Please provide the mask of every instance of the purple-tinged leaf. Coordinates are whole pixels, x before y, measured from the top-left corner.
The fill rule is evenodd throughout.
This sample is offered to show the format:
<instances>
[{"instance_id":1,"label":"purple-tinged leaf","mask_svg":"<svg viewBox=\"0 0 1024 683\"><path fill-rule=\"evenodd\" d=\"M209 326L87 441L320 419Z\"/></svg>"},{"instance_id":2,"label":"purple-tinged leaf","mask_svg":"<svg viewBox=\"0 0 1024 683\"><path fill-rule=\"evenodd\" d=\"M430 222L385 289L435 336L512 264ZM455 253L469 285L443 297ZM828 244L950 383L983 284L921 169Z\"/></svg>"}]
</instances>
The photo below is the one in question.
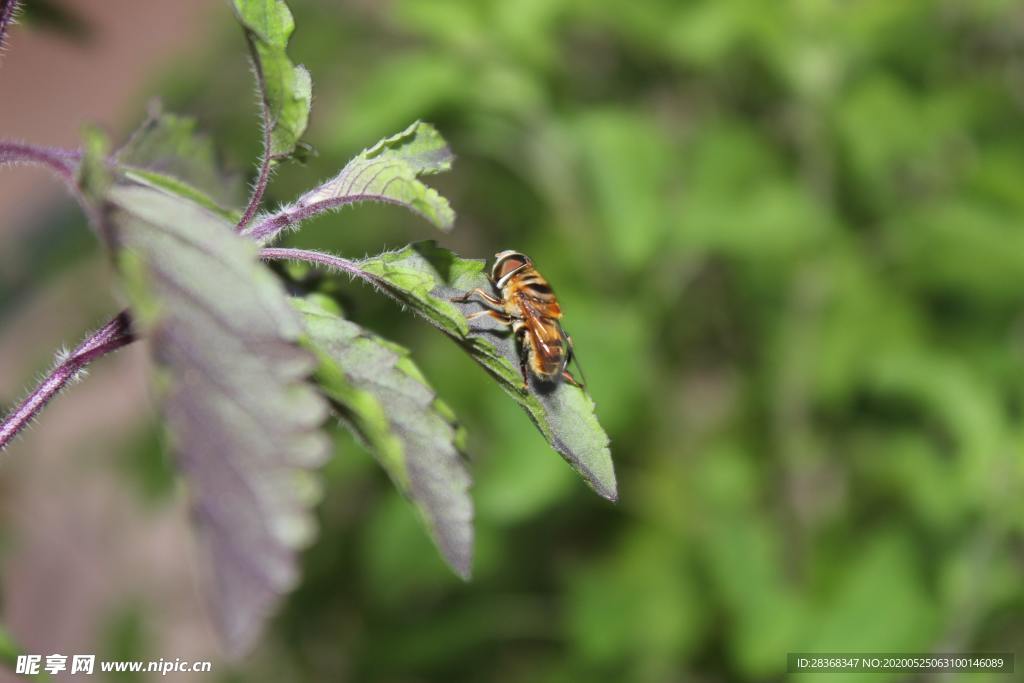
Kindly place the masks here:
<instances>
[{"instance_id":1,"label":"purple-tinged leaf","mask_svg":"<svg viewBox=\"0 0 1024 683\"><path fill-rule=\"evenodd\" d=\"M399 490L412 501L445 559L460 576L467 579L471 570L473 535L473 505L468 492L470 480L460 448L463 434L455 422L452 412L438 397L409 357L408 351L341 317L336 308L316 297L294 300L305 319L309 346L321 361L316 378L339 418L349 425L373 453Z\"/></svg>"},{"instance_id":2,"label":"purple-tinged leaf","mask_svg":"<svg viewBox=\"0 0 1024 683\"><path fill-rule=\"evenodd\" d=\"M240 654L252 646L281 596L297 581L297 551L312 539L315 525L309 510L318 497L318 485L312 470L322 463L328 446L318 428L326 415L326 405L306 381L316 360L298 345L304 330L281 285L258 260L255 245L233 234L231 224L194 203L149 187L120 185L108 191L104 206L105 226L139 333L149 339L157 365L171 443L191 492L195 520L212 568L212 597L218 622L230 652Z\"/></svg>"}]
</instances>

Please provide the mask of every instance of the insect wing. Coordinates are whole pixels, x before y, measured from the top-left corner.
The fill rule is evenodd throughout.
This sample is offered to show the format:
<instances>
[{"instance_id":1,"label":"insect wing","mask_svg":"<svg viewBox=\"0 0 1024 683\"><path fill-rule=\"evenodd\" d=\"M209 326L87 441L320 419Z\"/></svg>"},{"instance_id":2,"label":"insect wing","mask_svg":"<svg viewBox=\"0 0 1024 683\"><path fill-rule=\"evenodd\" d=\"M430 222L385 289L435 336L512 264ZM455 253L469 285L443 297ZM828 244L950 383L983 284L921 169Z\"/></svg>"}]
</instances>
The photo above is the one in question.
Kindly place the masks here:
<instances>
[{"instance_id":1,"label":"insect wing","mask_svg":"<svg viewBox=\"0 0 1024 683\"><path fill-rule=\"evenodd\" d=\"M543 317L534 306L525 305L520 307L523 323L532 355L531 361L535 374L546 380L557 380L564 366L567 351L564 338L556 320Z\"/></svg>"},{"instance_id":2,"label":"insect wing","mask_svg":"<svg viewBox=\"0 0 1024 683\"><path fill-rule=\"evenodd\" d=\"M547 363L552 364L562 365L567 353L566 341L560 327L555 320L540 320L534 325L530 326L530 332L534 337L537 344L538 352Z\"/></svg>"},{"instance_id":3,"label":"insect wing","mask_svg":"<svg viewBox=\"0 0 1024 683\"><path fill-rule=\"evenodd\" d=\"M526 297L520 297L520 310L527 327L532 335L540 353L546 360L551 361L560 360L566 352L564 335L557 321L548 315L547 307L544 303L539 305Z\"/></svg>"}]
</instances>

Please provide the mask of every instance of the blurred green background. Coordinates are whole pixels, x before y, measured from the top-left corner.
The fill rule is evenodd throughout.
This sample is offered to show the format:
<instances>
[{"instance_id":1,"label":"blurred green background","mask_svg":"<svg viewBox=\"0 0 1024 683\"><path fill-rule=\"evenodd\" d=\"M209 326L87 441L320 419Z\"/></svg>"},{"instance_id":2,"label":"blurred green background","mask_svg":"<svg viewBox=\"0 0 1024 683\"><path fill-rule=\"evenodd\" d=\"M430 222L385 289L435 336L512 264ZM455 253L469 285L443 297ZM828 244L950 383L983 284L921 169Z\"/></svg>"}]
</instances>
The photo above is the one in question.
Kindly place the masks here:
<instances>
[{"instance_id":1,"label":"blurred green background","mask_svg":"<svg viewBox=\"0 0 1024 683\"><path fill-rule=\"evenodd\" d=\"M469 429L478 535L474 580L464 585L444 567L415 517L363 450L341 431L330 466L321 540L305 556L305 573L258 652L229 675L227 664L214 667L224 681L523 682L533 683L832 680L785 673L787 651L1019 652L1024 639L1024 222L1024 3L1007 0L795 0L772 2L749 0L391 0L385 3L290 0L298 27L289 53L313 72L315 107L307 136L319 156L279 172L268 194L273 202L290 200L368 145L420 118L436 123L458 156L453 172L431 179L458 211L456 230L440 242L471 258L514 247L531 255L558 292L617 464L622 502L613 507L592 494L538 435L525 416L458 348L424 324L355 283L341 287L354 318L406 345ZM137 96L140 115L147 97L160 93L168 110L196 115L222 147L228 167L246 173L259 152L255 103L241 36L225 6L219 29ZM361 207L316 220L285 242L359 256L434 235L430 226L392 207ZM175 498L154 424L118 459L144 505L165 505ZM85 228L64 225L30 247L52 272L96 254ZM113 622L110 651L158 657L145 633L162 615L139 610ZM0 291L1 312L31 277ZM880 674L841 680L939 680ZM1012 676L967 675L943 680L1006 681Z\"/></svg>"}]
</instances>

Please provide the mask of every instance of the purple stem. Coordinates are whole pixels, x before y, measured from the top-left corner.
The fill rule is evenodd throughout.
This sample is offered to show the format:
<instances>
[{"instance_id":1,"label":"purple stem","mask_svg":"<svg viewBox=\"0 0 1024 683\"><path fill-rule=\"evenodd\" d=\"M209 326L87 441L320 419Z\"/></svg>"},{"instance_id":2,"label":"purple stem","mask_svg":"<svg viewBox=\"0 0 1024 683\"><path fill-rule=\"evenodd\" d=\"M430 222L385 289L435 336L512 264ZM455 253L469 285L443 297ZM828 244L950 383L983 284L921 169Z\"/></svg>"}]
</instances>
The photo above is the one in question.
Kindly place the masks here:
<instances>
[{"instance_id":1,"label":"purple stem","mask_svg":"<svg viewBox=\"0 0 1024 683\"><path fill-rule=\"evenodd\" d=\"M8 141L0 141L0 165L16 163L28 163L44 166L56 172L68 185L75 186L75 175L74 164L81 156L79 152L62 149Z\"/></svg>"},{"instance_id":2,"label":"purple stem","mask_svg":"<svg viewBox=\"0 0 1024 683\"><path fill-rule=\"evenodd\" d=\"M272 133L272 125L265 78L261 66L252 38L247 31L246 36L249 48L261 104L263 141L263 153L258 177L247 207L236 227L236 231L242 231L259 209L270 177L271 167L274 158L271 153Z\"/></svg>"},{"instance_id":3,"label":"purple stem","mask_svg":"<svg viewBox=\"0 0 1024 683\"><path fill-rule=\"evenodd\" d=\"M2 47L6 36L7 30L11 22L18 5L18 0L0 0L0 47Z\"/></svg>"},{"instance_id":4,"label":"purple stem","mask_svg":"<svg viewBox=\"0 0 1024 683\"><path fill-rule=\"evenodd\" d=\"M91 362L134 341L129 315L125 310L86 339L43 380L0 424L0 452L4 449L16 435L20 433L63 387Z\"/></svg>"},{"instance_id":5,"label":"purple stem","mask_svg":"<svg viewBox=\"0 0 1024 683\"><path fill-rule=\"evenodd\" d=\"M374 194L359 194L320 200L307 205L300 204L292 207L286 207L276 213L268 215L243 233L243 235L258 242L266 242L288 227L301 222L306 219L345 205L366 201L386 203L402 206L408 206L399 201L384 195Z\"/></svg>"},{"instance_id":6,"label":"purple stem","mask_svg":"<svg viewBox=\"0 0 1024 683\"><path fill-rule=\"evenodd\" d=\"M351 276L361 279L375 286L383 284L373 275L363 270L354 262L345 258L322 252L301 249L287 248L263 248L259 253L262 260L298 260L343 271Z\"/></svg>"},{"instance_id":7,"label":"purple stem","mask_svg":"<svg viewBox=\"0 0 1024 683\"><path fill-rule=\"evenodd\" d=\"M129 313L123 311L86 339L66 358L59 363L39 384L0 424L0 452L4 449L67 384L91 362L134 341ZM68 150L0 140L0 165L15 163L29 163L43 166L57 173L65 182L95 225L100 225L92 207L82 196L76 177L76 164L81 160L82 152L75 150ZM6 11L7 5L0 5Z\"/></svg>"},{"instance_id":8,"label":"purple stem","mask_svg":"<svg viewBox=\"0 0 1024 683\"><path fill-rule=\"evenodd\" d=\"M134 341L128 313L122 312L81 344L42 381L36 388L0 425L0 452L49 403L76 374L92 361ZM402 203L383 195L361 194L315 201L309 204L287 207L262 219L242 234L256 241L268 240L290 226L316 215L345 205L362 201L376 201L402 205ZM0 141L0 166L9 163L32 163L44 166L54 171L70 186L77 198L82 198L76 181L75 165L81 158L80 152L20 143ZM263 260L284 259L303 261L339 270L379 288L385 285L378 278L362 270L355 262L323 252L283 248L265 248L260 252ZM269 151L269 128L265 106L264 111L265 156L253 195L238 228L240 232L258 210L268 180L271 157ZM87 202L82 201L83 206L89 210Z\"/></svg>"},{"instance_id":9,"label":"purple stem","mask_svg":"<svg viewBox=\"0 0 1024 683\"><path fill-rule=\"evenodd\" d=\"M100 221L94 206L84 198L76 176L76 166L83 156L80 150L69 150L8 141L0 141L0 165L24 163L42 166L56 173L64 182L93 226L99 226Z\"/></svg>"}]
</instances>

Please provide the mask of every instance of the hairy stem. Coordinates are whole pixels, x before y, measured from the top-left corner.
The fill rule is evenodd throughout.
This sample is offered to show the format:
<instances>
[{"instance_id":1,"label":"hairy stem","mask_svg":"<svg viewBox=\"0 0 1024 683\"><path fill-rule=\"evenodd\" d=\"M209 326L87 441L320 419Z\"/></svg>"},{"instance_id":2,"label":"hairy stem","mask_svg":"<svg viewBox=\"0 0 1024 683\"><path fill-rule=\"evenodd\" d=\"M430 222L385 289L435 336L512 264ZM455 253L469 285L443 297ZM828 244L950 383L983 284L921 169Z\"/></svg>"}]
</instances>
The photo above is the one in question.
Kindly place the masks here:
<instances>
[{"instance_id":1,"label":"hairy stem","mask_svg":"<svg viewBox=\"0 0 1024 683\"><path fill-rule=\"evenodd\" d=\"M272 125L266 83L261 64L251 35L246 30L246 36L261 106L261 120L263 139L263 152L261 160L259 173L247 206L243 215L236 227L237 232L243 230L259 209L268 184L274 159L271 153L272 135Z\"/></svg>"},{"instance_id":2,"label":"hairy stem","mask_svg":"<svg viewBox=\"0 0 1024 683\"><path fill-rule=\"evenodd\" d=\"M295 260L342 271L352 276L363 280L375 286L383 284L373 275L364 271L353 261L328 253L301 249L287 248L263 248L260 253L260 257L264 260Z\"/></svg>"},{"instance_id":3,"label":"hairy stem","mask_svg":"<svg viewBox=\"0 0 1024 683\"><path fill-rule=\"evenodd\" d=\"M346 205L367 201L387 203L405 207L403 203L383 195L375 194L361 194L332 198L305 204L300 203L290 206L285 206L275 213L266 215L242 234L260 243L267 243L284 230L312 217Z\"/></svg>"},{"instance_id":4,"label":"hairy stem","mask_svg":"<svg viewBox=\"0 0 1024 683\"><path fill-rule=\"evenodd\" d=\"M78 150L69 150L9 141L0 141L0 167L9 164L32 164L42 166L56 173L65 184L93 226L98 229L101 223L95 206L85 199L79 184L76 171L77 165L82 160L82 152Z\"/></svg>"},{"instance_id":5,"label":"hairy stem","mask_svg":"<svg viewBox=\"0 0 1024 683\"><path fill-rule=\"evenodd\" d=\"M13 19L13 17L18 6L18 0L0 0L0 47L3 46L7 31Z\"/></svg>"},{"instance_id":6,"label":"hairy stem","mask_svg":"<svg viewBox=\"0 0 1024 683\"><path fill-rule=\"evenodd\" d=\"M78 375L89 363L134 341L129 315L125 310L87 338L65 358L61 360L49 374L0 424L0 452L4 449L64 387Z\"/></svg>"},{"instance_id":7,"label":"hairy stem","mask_svg":"<svg viewBox=\"0 0 1024 683\"><path fill-rule=\"evenodd\" d=\"M80 153L76 151L71 151L58 148L48 147L10 141L0 141L0 165L24 163L44 166L54 171L67 183L74 186L75 182L75 164L80 157Z\"/></svg>"}]
</instances>

